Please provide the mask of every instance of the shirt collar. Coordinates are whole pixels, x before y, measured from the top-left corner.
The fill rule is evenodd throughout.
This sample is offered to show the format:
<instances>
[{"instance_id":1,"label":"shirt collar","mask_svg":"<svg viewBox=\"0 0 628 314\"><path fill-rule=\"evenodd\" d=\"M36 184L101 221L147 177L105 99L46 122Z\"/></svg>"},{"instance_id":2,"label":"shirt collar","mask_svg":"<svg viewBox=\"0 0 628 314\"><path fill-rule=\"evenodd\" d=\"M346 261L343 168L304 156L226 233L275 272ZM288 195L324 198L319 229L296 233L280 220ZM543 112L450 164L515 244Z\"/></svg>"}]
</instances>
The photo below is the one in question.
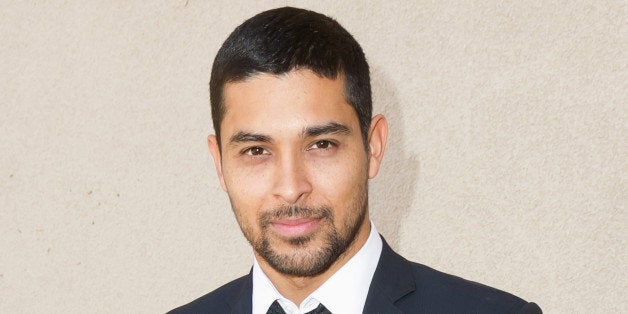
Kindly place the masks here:
<instances>
[{"instance_id":1,"label":"shirt collar","mask_svg":"<svg viewBox=\"0 0 628 314\"><path fill-rule=\"evenodd\" d=\"M321 302L331 313L362 313L372 278L376 269L382 249L382 241L372 221L369 237L362 248L344 265L324 283L303 301L300 308L282 296L276 289L270 280L262 270L255 258L253 268L253 292L252 296L253 314L265 314L272 303L277 300L283 305L292 308L295 313L304 313L316 307Z\"/></svg>"}]
</instances>

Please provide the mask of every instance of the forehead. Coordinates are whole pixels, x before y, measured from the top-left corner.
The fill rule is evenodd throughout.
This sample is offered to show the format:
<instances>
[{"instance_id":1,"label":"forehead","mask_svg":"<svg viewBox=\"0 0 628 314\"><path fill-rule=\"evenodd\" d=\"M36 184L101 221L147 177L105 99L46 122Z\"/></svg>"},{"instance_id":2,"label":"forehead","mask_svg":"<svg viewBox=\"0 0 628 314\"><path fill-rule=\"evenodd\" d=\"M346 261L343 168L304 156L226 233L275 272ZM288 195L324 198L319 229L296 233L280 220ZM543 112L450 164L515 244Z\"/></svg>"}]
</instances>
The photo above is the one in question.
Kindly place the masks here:
<instances>
[{"instance_id":1,"label":"forehead","mask_svg":"<svg viewBox=\"0 0 628 314\"><path fill-rule=\"evenodd\" d=\"M224 95L225 114L220 126L225 138L236 132L244 130L250 131L281 132L294 128L301 130L309 125L327 123L331 121L345 124L351 128L357 127L358 119L354 109L345 99L344 79L341 75L335 79L321 77L309 70L297 70L280 75L261 73L241 81L225 84Z\"/></svg>"}]
</instances>

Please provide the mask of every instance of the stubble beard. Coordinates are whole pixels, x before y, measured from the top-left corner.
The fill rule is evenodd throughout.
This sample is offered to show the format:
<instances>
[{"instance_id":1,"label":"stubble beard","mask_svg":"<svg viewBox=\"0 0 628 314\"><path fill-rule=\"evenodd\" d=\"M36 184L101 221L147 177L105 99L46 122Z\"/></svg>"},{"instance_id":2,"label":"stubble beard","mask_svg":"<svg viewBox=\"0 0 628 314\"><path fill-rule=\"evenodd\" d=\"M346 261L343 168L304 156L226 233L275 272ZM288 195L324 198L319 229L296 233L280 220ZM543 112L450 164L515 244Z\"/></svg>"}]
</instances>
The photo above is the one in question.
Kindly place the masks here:
<instances>
[{"instance_id":1,"label":"stubble beard","mask_svg":"<svg viewBox=\"0 0 628 314\"><path fill-rule=\"evenodd\" d=\"M238 221L245 236L257 254L262 258L273 268L282 274L300 277L312 277L324 272L352 245L366 218L368 206L367 187L361 187L357 198L347 209L351 214L339 231L336 227L332 208L328 206L313 207L301 206L284 206L262 213L257 222L261 230L259 237L255 238L251 229L243 224L238 216ZM309 235L284 239L279 238L269 230L272 220L287 218L304 218L304 217L320 219L319 229ZM276 246L277 241L282 241L282 247L288 247L289 250L284 249L280 251ZM321 241L320 245L316 246L315 241Z\"/></svg>"}]
</instances>

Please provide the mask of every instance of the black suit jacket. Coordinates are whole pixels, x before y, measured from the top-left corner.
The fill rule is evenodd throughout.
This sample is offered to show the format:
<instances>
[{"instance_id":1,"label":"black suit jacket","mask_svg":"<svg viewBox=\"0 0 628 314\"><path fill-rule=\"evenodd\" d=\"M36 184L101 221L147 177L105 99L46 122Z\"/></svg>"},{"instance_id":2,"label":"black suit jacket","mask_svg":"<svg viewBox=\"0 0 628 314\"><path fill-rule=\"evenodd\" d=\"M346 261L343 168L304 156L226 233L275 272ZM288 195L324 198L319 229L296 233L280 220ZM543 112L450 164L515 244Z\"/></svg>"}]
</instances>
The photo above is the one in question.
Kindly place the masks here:
<instances>
[{"instance_id":1,"label":"black suit jacket","mask_svg":"<svg viewBox=\"0 0 628 314\"><path fill-rule=\"evenodd\" d=\"M383 240L383 249L372 281L369 290L363 313L380 313L384 314L401 313L519 313L523 314L542 313L540 308L536 304L527 302L511 294L474 282L440 272L426 266L408 261L393 251L387 243ZM169 313L252 313L252 275L249 273L188 304L173 310Z\"/></svg>"}]
</instances>

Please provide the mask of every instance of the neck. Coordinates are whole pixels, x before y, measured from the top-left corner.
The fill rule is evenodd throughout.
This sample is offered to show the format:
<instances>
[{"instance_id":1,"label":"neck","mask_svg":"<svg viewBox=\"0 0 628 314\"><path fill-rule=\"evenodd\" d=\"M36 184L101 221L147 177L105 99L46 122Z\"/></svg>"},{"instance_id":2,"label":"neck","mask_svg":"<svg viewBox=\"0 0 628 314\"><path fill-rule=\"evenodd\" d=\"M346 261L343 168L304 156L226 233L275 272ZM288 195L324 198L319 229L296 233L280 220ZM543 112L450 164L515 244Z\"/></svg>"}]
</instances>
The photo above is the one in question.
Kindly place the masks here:
<instances>
[{"instance_id":1,"label":"neck","mask_svg":"<svg viewBox=\"0 0 628 314\"><path fill-rule=\"evenodd\" d=\"M328 269L317 275L313 276L302 277L284 274L279 272L275 269L256 253L255 256L261 268L281 295L288 299L297 305L300 305L304 299L317 289L352 258L365 244L370 234L370 221L367 214L355 238L344 253L337 258Z\"/></svg>"}]
</instances>

